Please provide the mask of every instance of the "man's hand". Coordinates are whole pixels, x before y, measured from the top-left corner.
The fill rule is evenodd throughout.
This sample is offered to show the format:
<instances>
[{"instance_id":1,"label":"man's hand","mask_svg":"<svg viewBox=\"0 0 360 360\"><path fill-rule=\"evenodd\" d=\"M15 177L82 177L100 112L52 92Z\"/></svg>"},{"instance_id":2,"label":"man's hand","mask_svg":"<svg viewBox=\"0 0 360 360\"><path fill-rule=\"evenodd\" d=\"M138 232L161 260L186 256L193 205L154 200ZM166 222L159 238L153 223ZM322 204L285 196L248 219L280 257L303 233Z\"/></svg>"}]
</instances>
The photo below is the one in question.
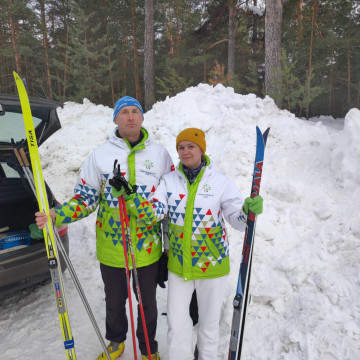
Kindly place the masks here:
<instances>
[{"instance_id":1,"label":"man's hand","mask_svg":"<svg viewBox=\"0 0 360 360\"><path fill-rule=\"evenodd\" d=\"M46 214L41 212L36 212L35 215L35 222L39 229L43 229L48 221L48 218ZM54 209L50 209L50 216L53 223L55 223L55 218L56 216L55 211Z\"/></svg>"}]
</instances>

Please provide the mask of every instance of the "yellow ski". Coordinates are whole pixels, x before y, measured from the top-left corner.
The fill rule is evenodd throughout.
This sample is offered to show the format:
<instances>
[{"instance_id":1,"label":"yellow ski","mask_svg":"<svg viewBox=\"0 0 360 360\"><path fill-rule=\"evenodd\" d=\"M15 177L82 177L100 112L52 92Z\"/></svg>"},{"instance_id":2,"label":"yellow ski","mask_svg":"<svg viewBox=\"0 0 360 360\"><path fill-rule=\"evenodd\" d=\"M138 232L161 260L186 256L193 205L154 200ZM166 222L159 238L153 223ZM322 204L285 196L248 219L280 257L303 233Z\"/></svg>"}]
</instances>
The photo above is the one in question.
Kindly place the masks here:
<instances>
[{"instance_id":1,"label":"yellow ski","mask_svg":"<svg viewBox=\"0 0 360 360\"><path fill-rule=\"evenodd\" d=\"M72 360L76 359L73 336L72 337L65 299L65 295L62 277L62 273L57 251L55 239L49 211L49 207L45 184L43 178L35 131L28 96L23 82L16 72L13 72L21 104L31 162L32 169L34 177L38 203L40 211L48 215L48 222L43 231L49 266L53 287L63 338L67 359Z\"/></svg>"}]
</instances>

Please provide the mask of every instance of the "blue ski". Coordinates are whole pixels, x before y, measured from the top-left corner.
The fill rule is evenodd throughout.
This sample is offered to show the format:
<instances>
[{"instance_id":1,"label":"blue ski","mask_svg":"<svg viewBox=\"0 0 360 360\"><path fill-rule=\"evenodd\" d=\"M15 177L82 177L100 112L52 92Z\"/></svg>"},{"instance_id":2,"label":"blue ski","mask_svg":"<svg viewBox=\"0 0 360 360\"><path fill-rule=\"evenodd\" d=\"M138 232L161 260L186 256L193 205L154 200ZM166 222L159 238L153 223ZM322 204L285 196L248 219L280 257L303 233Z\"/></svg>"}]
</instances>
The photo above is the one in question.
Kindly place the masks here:
<instances>
[{"instance_id":1,"label":"blue ski","mask_svg":"<svg viewBox=\"0 0 360 360\"><path fill-rule=\"evenodd\" d=\"M245 232L242 254L236 293L233 303L234 308L232 321L228 360L240 360L243 342L247 309L249 301L249 288L254 241L256 221L256 214L249 211L247 222L247 228ZM253 176L252 180L251 193L252 198L259 195L265 147L267 138L270 128L269 128L262 134L260 129L256 126L257 139L255 160Z\"/></svg>"}]
</instances>

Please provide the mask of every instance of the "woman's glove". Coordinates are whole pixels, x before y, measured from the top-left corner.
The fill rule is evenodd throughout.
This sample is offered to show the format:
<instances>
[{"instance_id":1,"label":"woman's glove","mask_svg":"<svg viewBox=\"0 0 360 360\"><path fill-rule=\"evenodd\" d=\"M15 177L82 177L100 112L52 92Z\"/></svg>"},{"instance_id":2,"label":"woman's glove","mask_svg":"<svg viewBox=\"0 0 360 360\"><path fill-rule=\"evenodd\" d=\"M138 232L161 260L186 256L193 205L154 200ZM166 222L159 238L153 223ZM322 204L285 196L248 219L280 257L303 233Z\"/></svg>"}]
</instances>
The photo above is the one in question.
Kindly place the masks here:
<instances>
[{"instance_id":1,"label":"woman's glove","mask_svg":"<svg viewBox=\"0 0 360 360\"><path fill-rule=\"evenodd\" d=\"M256 196L253 198L249 197L245 199L244 203L243 208L245 214L248 215L249 210L254 213L258 215L262 213L263 211L263 198L259 195L260 196Z\"/></svg>"}]
</instances>

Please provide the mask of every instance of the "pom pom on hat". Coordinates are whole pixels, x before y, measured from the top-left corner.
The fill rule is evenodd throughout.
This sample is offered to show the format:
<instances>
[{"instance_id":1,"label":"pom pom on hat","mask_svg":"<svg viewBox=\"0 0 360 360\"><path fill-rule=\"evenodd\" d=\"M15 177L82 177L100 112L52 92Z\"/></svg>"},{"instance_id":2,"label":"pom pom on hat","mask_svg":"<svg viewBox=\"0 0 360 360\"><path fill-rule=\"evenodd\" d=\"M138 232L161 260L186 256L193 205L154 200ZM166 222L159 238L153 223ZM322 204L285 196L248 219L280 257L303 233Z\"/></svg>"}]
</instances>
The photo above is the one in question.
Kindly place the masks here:
<instances>
[{"instance_id":1,"label":"pom pom on hat","mask_svg":"<svg viewBox=\"0 0 360 360\"><path fill-rule=\"evenodd\" d=\"M134 106L138 108L143 116L143 110L139 101L132 97L128 96L125 96L121 98L115 103L114 109L113 120L115 122L117 114L118 114L121 109L127 106Z\"/></svg>"},{"instance_id":2,"label":"pom pom on hat","mask_svg":"<svg viewBox=\"0 0 360 360\"><path fill-rule=\"evenodd\" d=\"M198 145L205 155L206 149L205 133L200 129L196 128L187 128L179 133L176 139L176 149L178 149L178 144L182 141L189 141L194 143Z\"/></svg>"}]
</instances>

